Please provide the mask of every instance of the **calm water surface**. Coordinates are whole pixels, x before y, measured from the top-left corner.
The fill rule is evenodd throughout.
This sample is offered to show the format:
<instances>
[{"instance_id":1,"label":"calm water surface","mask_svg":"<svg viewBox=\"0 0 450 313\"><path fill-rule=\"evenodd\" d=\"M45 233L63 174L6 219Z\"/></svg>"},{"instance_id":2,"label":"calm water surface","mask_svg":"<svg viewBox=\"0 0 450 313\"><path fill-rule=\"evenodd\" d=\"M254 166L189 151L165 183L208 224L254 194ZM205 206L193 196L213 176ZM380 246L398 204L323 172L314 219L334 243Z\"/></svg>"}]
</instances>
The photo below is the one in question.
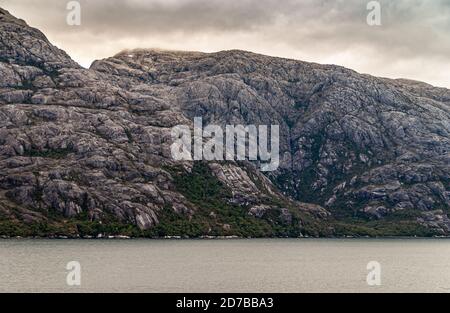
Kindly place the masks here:
<instances>
[{"instance_id":1,"label":"calm water surface","mask_svg":"<svg viewBox=\"0 0 450 313\"><path fill-rule=\"evenodd\" d=\"M187 240L183 241L155 240L0 240L0 292L236 292L450 292L450 240L340 240L279 239L273 240ZM69 287L66 283L66 263L77 260L81 265L81 287ZM366 282L368 271L366 267L369 261L377 261L382 265L381 287L369 287Z\"/></svg>"}]
</instances>

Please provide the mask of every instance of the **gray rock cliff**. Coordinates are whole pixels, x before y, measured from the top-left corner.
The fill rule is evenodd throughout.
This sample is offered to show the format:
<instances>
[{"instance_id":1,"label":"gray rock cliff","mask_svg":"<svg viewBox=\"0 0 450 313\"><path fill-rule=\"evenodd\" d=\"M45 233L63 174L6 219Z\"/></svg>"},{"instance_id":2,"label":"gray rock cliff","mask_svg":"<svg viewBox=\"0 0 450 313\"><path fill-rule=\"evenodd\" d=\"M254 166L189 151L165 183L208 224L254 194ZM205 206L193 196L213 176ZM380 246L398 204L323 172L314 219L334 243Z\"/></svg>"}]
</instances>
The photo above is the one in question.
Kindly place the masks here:
<instances>
[{"instance_id":1,"label":"gray rock cliff","mask_svg":"<svg viewBox=\"0 0 450 313\"><path fill-rule=\"evenodd\" d=\"M152 235L288 235L449 235L450 226L450 90L408 80L392 80L363 75L338 66L314 64L238 51L207 53L149 50L129 50L107 59L94 62L90 69L82 69L63 51L53 46L42 33L0 9L0 221L4 221L5 235L18 227L40 225L38 230L29 233L81 233L89 225L104 230L106 225L127 225ZM247 162L174 162L170 156L171 127L181 124L191 125L193 117L203 116L204 123L229 124L280 125L281 166L275 173L259 173L257 165ZM209 194L199 192L203 187Z\"/></svg>"}]
</instances>

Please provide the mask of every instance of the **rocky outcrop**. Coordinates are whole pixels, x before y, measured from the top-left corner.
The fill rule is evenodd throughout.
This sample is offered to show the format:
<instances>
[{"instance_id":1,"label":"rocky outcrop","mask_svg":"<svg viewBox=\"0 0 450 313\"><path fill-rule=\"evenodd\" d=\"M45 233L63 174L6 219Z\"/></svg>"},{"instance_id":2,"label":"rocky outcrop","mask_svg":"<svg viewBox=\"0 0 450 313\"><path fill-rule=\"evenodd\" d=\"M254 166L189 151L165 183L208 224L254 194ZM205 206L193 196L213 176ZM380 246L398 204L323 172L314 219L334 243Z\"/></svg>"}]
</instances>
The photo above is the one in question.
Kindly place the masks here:
<instances>
[{"instance_id":1,"label":"rocky outcrop","mask_svg":"<svg viewBox=\"0 0 450 313\"><path fill-rule=\"evenodd\" d=\"M188 199L177 184L179 177L188 176L193 166L192 162L181 164L172 160L170 152L171 137L170 133L173 126L193 123L183 113L170 86L144 84L131 88L135 76L142 75L138 80L149 79L150 74L141 74L117 63L110 72L82 69L62 51L51 45L42 33L9 15L6 11L1 11L0 18L1 37L0 58L0 219L21 224L51 224L72 223L71 234L78 234L86 223L132 225L150 235L182 235L183 230L171 227L168 216L175 215L189 222L202 208L202 203L194 203ZM274 210L285 210L287 204L291 209L303 212L302 205L283 196L271 182L250 165L241 167L234 162L223 166L212 162L210 171L230 194L223 204L243 207L242 220L251 218L245 211L250 205L277 200L284 206L274 205ZM239 225L223 224L217 217L204 220L205 226L193 235L210 235L216 223L226 232L239 233ZM58 232L69 232L68 227L58 228ZM163 225L156 232L152 232L158 225ZM298 224L296 232L302 232Z\"/></svg>"},{"instance_id":2,"label":"rocky outcrop","mask_svg":"<svg viewBox=\"0 0 450 313\"><path fill-rule=\"evenodd\" d=\"M450 205L449 191L450 169L450 91L414 81L382 79L360 74L344 68L262 56L242 51L228 51L211 54L136 50L122 53L112 58L95 62L92 68L103 73L112 73L118 77L127 77L130 90L144 90L155 84L167 86L176 97L173 101L187 117L202 116L206 123L233 124L280 125L282 162L279 171L269 175L284 194L295 199L327 207L339 220L357 216L363 219L380 219L400 211L428 212L440 208L447 211Z\"/></svg>"},{"instance_id":3,"label":"rocky outcrop","mask_svg":"<svg viewBox=\"0 0 450 313\"><path fill-rule=\"evenodd\" d=\"M41 32L0 9L0 219L25 225L78 222L71 231L77 234L81 222L133 224L142 231L158 230L158 235L183 235L185 224L200 225L196 234L207 235L219 228L227 235L241 234L244 223L266 230L252 235L300 234L331 235L343 224L351 225L356 221L367 232L394 224L408 223L407 232L415 236L413 225L429 234L449 234L448 214L450 206L450 91L418 82L377 78L332 65L321 65L264 56L242 51L227 51L209 54L204 53L149 50L129 50L107 59L94 62L90 70L81 68L66 53L51 45ZM177 163L170 157L171 127L181 124L191 125L193 117L203 116L204 124L231 124L280 125L281 166L277 171L264 175L253 164L246 162L210 162L207 171L197 170L192 162ZM216 202L203 198L185 184L189 179L219 186L228 193L218 194L223 201ZM210 210L210 206L223 206L229 210L243 210L234 220L218 217L218 210ZM206 180L197 176L212 175Z\"/></svg>"}]
</instances>

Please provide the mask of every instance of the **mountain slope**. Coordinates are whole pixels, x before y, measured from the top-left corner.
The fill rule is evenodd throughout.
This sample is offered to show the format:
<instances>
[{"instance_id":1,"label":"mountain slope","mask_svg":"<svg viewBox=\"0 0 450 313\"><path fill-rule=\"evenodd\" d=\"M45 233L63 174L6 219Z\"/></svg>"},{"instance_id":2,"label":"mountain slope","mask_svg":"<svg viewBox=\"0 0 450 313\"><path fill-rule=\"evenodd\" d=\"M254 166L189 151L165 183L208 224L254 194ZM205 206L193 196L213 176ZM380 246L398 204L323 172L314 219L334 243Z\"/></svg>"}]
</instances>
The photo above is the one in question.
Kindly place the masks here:
<instances>
[{"instance_id":1,"label":"mountain slope","mask_svg":"<svg viewBox=\"0 0 450 313\"><path fill-rule=\"evenodd\" d=\"M179 124L191 124L178 107L172 106L168 88L157 86L148 91L128 90L126 81L108 73L83 69L77 65L63 52L50 44L41 33L9 15L6 11L1 11L0 18L0 75L0 235L96 235L100 233L145 236L183 235L296 236L303 234L320 234L322 228L317 218L329 214L322 207L295 202L282 195L273 184L250 164L182 163L172 161L170 152L171 128Z\"/></svg>"},{"instance_id":2,"label":"mountain slope","mask_svg":"<svg viewBox=\"0 0 450 313\"><path fill-rule=\"evenodd\" d=\"M450 203L450 91L414 81L376 78L336 66L321 65L264 56L242 51L226 51L212 54L153 50L130 50L107 59L94 62L90 70L80 68L65 53L51 45L40 32L27 26L4 11L0 11L0 214L5 234L17 234L26 228L25 234L69 234L126 233L151 236L182 235L298 236L303 235L446 235L450 233L449 207ZM252 163L177 163L170 158L170 128L179 124L192 124L192 118L202 116L205 124L231 124L280 125L280 146L282 161L279 170L264 177Z\"/></svg>"},{"instance_id":3,"label":"mountain slope","mask_svg":"<svg viewBox=\"0 0 450 313\"><path fill-rule=\"evenodd\" d=\"M143 90L155 85L170 86L170 93L176 99L172 100L187 117L202 116L206 121L221 124L279 124L281 128L281 148L283 160L280 170L269 176L285 194L295 199L324 206L339 220L376 226L375 220L413 220L445 234L449 229L448 210L449 206L450 150L450 91L414 81L383 79L360 74L341 67L320 65L263 56L241 51L228 51L211 54L136 50L122 53L110 59L95 62L92 68L100 72L112 74L125 82L130 90Z\"/></svg>"}]
</instances>

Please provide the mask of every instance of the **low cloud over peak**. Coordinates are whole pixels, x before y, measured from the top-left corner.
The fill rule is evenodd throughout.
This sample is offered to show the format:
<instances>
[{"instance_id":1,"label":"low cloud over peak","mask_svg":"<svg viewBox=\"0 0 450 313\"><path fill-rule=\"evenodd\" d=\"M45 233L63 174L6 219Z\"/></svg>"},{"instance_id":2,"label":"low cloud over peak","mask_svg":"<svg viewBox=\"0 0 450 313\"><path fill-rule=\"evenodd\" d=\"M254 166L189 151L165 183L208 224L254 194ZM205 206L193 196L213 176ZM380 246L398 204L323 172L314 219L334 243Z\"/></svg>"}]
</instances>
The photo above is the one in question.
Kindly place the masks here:
<instances>
[{"instance_id":1,"label":"low cloud over peak","mask_svg":"<svg viewBox=\"0 0 450 313\"><path fill-rule=\"evenodd\" d=\"M450 2L445 0L413 0L379 1L382 9L381 26L369 26L366 21L368 12L366 6L369 1L357 0L235 0L90 0L80 0L82 12L81 26L70 26L66 24L66 1L56 0L0 0L0 5L16 16L24 19L31 25L39 28L56 44L84 66L88 66L93 60L112 56L124 49L143 48L155 48L209 52L222 50L241 49L271 55L324 63L333 63L374 75L395 78L401 77L424 81L439 86L450 87L450 79L447 74L450 70Z\"/></svg>"}]
</instances>

